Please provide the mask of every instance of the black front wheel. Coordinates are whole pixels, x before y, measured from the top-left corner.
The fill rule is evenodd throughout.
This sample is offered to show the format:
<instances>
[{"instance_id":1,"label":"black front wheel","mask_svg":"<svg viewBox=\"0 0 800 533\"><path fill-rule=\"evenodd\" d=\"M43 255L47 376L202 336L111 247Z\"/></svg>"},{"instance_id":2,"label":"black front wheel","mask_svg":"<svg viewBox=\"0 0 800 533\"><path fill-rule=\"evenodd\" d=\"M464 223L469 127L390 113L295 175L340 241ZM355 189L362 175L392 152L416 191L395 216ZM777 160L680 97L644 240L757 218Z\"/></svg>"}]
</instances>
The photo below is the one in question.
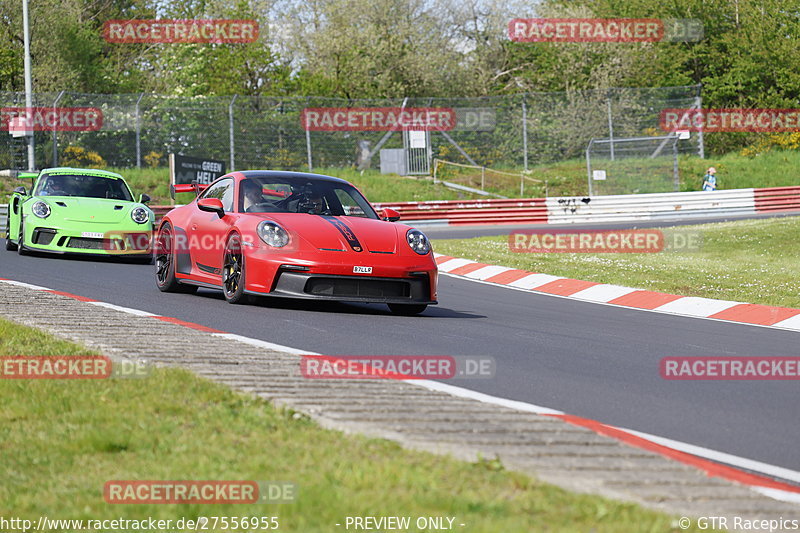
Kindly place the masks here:
<instances>
[{"instance_id":1,"label":"black front wheel","mask_svg":"<svg viewBox=\"0 0 800 533\"><path fill-rule=\"evenodd\" d=\"M229 239L224 252L222 274L223 291L226 301L233 304L246 303L248 299L244 292L245 284L245 265L240 238L236 235L232 235Z\"/></svg>"},{"instance_id":2,"label":"black front wheel","mask_svg":"<svg viewBox=\"0 0 800 533\"><path fill-rule=\"evenodd\" d=\"M9 227L6 228L5 239L5 249L8 251L13 251L17 250L17 246L10 238L10 231Z\"/></svg>"},{"instance_id":3,"label":"black front wheel","mask_svg":"<svg viewBox=\"0 0 800 533\"><path fill-rule=\"evenodd\" d=\"M156 239L155 265L156 283L159 290L163 292L176 292L191 293L196 291L197 287L193 285L183 284L179 283L175 275L175 259L174 240L171 225L167 222L160 229Z\"/></svg>"},{"instance_id":4,"label":"black front wheel","mask_svg":"<svg viewBox=\"0 0 800 533\"><path fill-rule=\"evenodd\" d=\"M406 316L410 316L419 314L423 312L427 308L427 304L387 304L391 312L398 315Z\"/></svg>"},{"instance_id":5,"label":"black front wheel","mask_svg":"<svg viewBox=\"0 0 800 533\"><path fill-rule=\"evenodd\" d=\"M20 221L19 233L18 238L16 249L19 255L26 255L27 253L24 247L24 226L22 221Z\"/></svg>"}]
</instances>

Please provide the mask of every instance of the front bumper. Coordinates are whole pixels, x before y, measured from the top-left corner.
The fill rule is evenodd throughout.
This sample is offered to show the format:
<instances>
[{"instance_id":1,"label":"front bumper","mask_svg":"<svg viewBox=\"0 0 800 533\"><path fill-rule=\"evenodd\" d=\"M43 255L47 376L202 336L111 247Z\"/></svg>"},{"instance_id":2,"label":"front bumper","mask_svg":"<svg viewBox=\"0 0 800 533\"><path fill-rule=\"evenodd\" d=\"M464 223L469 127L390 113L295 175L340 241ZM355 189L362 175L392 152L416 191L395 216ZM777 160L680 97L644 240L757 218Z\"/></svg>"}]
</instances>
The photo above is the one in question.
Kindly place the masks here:
<instances>
[{"instance_id":1,"label":"front bumper","mask_svg":"<svg viewBox=\"0 0 800 533\"><path fill-rule=\"evenodd\" d=\"M119 229L119 226L92 227L90 231L79 230L54 226L40 225L29 227L29 221L25 222L24 249L39 252L63 254L68 253L110 256L140 256L152 254L152 232L148 227L132 229Z\"/></svg>"},{"instance_id":2,"label":"front bumper","mask_svg":"<svg viewBox=\"0 0 800 533\"><path fill-rule=\"evenodd\" d=\"M430 276L426 273L409 278L384 278L357 276L348 276L300 272L280 271L274 289L268 295L304 299L379 303L434 304L438 302L430 298L431 291Z\"/></svg>"},{"instance_id":3,"label":"front bumper","mask_svg":"<svg viewBox=\"0 0 800 533\"><path fill-rule=\"evenodd\" d=\"M284 253L261 249L245 250L245 288L247 293L305 299L382 303L437 304L438 269L432 255L422 256L363 252L359 253L340 251L295 251ZM371 273L367 274L354 272L356 268L371 268Z\"/></svg>"}]
</instances>

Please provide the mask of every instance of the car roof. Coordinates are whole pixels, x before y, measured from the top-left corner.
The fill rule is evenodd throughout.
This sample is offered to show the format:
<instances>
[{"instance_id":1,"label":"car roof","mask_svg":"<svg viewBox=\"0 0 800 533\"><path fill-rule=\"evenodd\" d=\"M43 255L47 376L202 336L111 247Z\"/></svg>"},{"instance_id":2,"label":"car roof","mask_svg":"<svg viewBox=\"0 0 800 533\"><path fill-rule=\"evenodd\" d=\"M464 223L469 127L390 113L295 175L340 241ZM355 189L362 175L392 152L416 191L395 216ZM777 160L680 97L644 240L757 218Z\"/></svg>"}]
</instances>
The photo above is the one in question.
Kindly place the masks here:
<instances>
[{"instance_id":1,"label":"car roof","mask_svg":"<svg viewBox=\"0 0 800 533\"><path fill-rule=\"evenodd\" d=\"M337 183L351 184L346 180L331 176L312 173L289 171L267 170L249 170L247 171L238 171L229 173L227 176L240 174L246 178L280 178L315 179Z\"/></svg>"},{"instance_id":2,"label":"car roof","mask_svg":"<svg viewBox=\"0 0 800 533\"><path fill-rule=\"evenodd\" d=\"M118 179L124 179L121 175L113 172L100 169L90 169L66 167L56 167L54 168L43 169L40 173L40 175L46 174L50 175L69 174L85 175Z\"/></svg>"}]
</instances>

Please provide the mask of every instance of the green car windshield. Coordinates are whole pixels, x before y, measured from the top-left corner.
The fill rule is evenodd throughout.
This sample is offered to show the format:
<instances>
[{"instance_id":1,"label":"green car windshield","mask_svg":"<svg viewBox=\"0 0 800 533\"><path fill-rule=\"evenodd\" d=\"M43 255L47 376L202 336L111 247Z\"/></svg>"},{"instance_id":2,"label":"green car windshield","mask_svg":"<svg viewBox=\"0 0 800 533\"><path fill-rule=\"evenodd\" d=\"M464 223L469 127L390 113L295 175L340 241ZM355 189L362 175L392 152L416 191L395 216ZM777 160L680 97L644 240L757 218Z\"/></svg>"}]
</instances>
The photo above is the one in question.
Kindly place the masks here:
<instances>
[{"instance_id":1,"label":"green car windshield","mask_svg":"<svg viewBox=\"0 0 800 533\"><path fill-rule=\"evenodd\" d=\"M123 180L108 177L85 175L53 174L40 177L33 195L38 196L65 196L112 199L126 201L133 201L130 191Z\"/></svg>"}]
</instances>

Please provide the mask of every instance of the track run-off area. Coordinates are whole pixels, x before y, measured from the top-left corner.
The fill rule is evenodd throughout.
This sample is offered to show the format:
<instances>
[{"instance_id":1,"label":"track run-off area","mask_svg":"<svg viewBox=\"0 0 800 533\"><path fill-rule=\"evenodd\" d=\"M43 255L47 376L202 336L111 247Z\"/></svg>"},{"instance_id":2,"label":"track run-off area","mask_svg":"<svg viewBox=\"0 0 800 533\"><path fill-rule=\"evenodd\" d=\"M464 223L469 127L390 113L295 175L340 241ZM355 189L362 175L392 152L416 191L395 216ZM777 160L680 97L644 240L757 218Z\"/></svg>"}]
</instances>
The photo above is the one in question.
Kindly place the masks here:
<instances>
[{"instance_id":1,"label":"track run-off area","mask_svg":"<svg viewBox=\"0 0 800 533\"><path fill-rule=\"evenodd\" d=\"M448 384L497 397L542 406L615 426L699 447L707 458L800 485L800 428L796 409L800 395L795 381L674 381L661 379L658 362L664 357L796 356L800 333L757 326L670 315L604 305L477 282L445 274L440 275L439 302L417 317L393 316L385 306L259 298L250 305L229 305L219 292L201 288L196 295L160 293L155 285L153 266L131 264L120 261L1 252L0 278L38 285L84 297L168 317L309 352L330 355L423 355L492 356L496 362L496 376L487 379L447 380ZM431 237L463 237L509 231L508 227L428 229ZM140 342L148 345L147 331L142 331Z\"/></svg>"}]
</instances>

